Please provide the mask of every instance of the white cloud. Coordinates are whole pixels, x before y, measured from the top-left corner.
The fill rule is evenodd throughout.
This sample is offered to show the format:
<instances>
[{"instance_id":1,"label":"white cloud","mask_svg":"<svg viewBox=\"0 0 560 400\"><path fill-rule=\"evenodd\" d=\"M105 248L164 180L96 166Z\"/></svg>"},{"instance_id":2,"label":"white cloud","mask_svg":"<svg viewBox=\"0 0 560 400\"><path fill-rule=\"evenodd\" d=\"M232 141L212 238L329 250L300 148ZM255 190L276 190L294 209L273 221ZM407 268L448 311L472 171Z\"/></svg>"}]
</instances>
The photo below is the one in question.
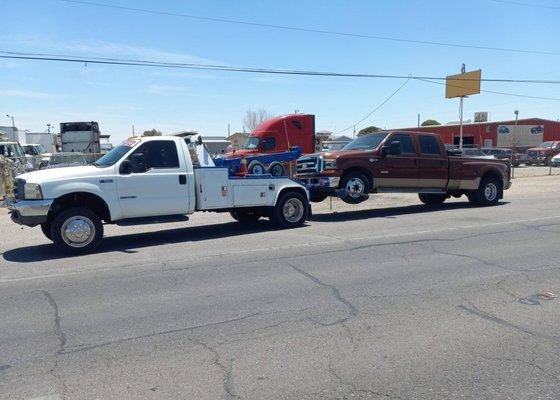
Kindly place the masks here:
<instances>
[{"instance_id":1,"label":"white cloud","mask_svg":"<svg viewBox=\"0 0 560 400\"><path fill-rule=\"evenodd\" d=\"M27 36L11 39L20 45L36 50L45 51L69 52L73 55L87 55L95 57L115 57L123 59L127 58L131 59L168 62L177 63L191 63L220 64L216 61L194 56L187 53L174 52L142 46L130 45L122 43L95 40L75 41L59 41L40 36Z\"/></svg>"},{"instance_id":2,"label":"white cloud","mask_svg":"<svg viewBox=\"0 0 560 400\"><path fill-rule=\"evenodd\" d=\"M152 84L148 86L148 92L151 93L156 94L177 93L184 92L188 90L188 87L182 86L168 85L164 85Z\"/></svg>"},{"instance_id":3,"label":"white cloud","mask_svg":"<svg viewBox=\"0 0 560 400\"><path fill-rule=\"evenodd\" d=\"M0 92L0 96L13 97L23 98L30 99L50 99L61 96L55 94L35 91L20 90L6 89L2 89Z\"/></svg>"}]
</instances>

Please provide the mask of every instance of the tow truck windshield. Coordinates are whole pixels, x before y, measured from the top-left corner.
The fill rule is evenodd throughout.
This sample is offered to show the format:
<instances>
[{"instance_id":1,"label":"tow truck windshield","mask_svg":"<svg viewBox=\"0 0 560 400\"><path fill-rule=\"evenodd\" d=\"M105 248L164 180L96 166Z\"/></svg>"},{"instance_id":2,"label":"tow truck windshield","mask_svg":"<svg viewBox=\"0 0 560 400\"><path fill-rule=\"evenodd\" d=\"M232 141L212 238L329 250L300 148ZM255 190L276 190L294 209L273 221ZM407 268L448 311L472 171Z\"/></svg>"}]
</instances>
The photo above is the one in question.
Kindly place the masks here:
<instances>
[{"instance_id":1,"label":"tow truck windshield","mask_svg":"<svg viewBox=\"0 0 560 400\"><path fill-rule=\"evenodd\" d=\"M386 132L381 132L379 133L370 134L356 138L345 146L344 146L342 150L363 150L374 149L378 147L381 142L385 139L388 133Z\"/></svg>"}]
</instances>

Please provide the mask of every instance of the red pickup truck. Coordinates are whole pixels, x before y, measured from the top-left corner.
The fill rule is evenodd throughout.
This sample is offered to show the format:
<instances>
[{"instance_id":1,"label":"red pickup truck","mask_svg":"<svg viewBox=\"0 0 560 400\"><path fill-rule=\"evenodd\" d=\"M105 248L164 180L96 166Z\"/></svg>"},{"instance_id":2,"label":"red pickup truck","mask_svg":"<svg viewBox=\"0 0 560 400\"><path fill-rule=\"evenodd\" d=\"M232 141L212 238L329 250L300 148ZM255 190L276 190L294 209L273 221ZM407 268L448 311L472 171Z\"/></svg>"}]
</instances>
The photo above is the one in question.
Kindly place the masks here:
<instances>
[{"instance_id":1,"label":"red pickup truck","mask_svg":"<svg viewBox=\"0 0 560 400\"><path fill-rule=\"evenodd\" d=\"M393 192L418 193L420 200L426 204L442 204L447 198L466 195L471 203L478 205L495 205L503 196L503 191L511 186L509 161L461 157L453 150L447 151L439 135L425 132L383 131L356 138L341 150L307 155L299 158L297 162L297 177L311 190L311 201L322 201L328 196L340 196L346 203L357 204L367 199L369 193Z\"/></svg>"}]
</instances>

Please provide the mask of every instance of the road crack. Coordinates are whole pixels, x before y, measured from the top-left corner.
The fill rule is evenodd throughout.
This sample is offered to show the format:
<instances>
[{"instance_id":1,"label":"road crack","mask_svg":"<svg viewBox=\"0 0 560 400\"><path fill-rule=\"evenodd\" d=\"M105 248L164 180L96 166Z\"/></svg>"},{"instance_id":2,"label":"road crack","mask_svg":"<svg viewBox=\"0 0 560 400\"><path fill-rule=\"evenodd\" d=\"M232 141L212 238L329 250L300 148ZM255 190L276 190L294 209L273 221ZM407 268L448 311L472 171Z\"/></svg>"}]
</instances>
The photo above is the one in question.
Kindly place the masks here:
<instances>
[{"instance_id":1,"label":"road crack","mask_svg":"<svg viewBox=\"0 0 560 400\"><path fill-rule=\"evenodd\" d=\"M335 299L345 307L348 311L348 315L344 317L329 323L324 323L311 318L308 318L315 323L322 326L331 326L343 323L354 317L358 314L358 310L354 305L341 295L340 290L333 285L325 283L315 276L294 265L290 263L287 263L290 267L302 275L316 284L328 290Z\"/></svg>"},{"instance_id":2,"label":"road crack","mask_svg":"<svg viewBox=\"0 0 560 400\"><path fill-rule=\"evenodd\" d=\"M500 325L529 335L550 341L557 344L560 343L560 339L558 337L550 336L544 334L540 332L532 330L528 328L513 323L505 320L494 315L488 312L481 310L473 304L471 302L469 305L470 307L463 305L458 305L457 308L466 312L469 314L482 318Z\"/></svg>"},{"instance_id":3,"label":"road crack","mask_svg":"<svg viewBox=\"0 0 560 400\"><path fill-rule=\"evenodd\" d=\"M343 379L341 375L337 373L330 363L328 366L328 370L331 376L335 378L339 383L346 387L350 389L352 397L357 393L369 394L378 397L382 397L390 399L401 400L402 398L394 394L389 393L385 393L373 390L360 388L356 385Z\"/></svg>"},{"instance_id":4,"label":"road crack","mask_svg":"<svg viewBox=\"0 0 560 400\"><path fill-rule=\"evenodd\" d=\"M66 336L61 326L59 308L52 295L47 290L39 290L39 292L43 294L53 311L53 331L58 340L58 346L55 351L54 356L54 362L52 367L49 371L49 374L55 378L59 383L61 387L61 398L64 399L67 391L67 387L62 375L57 372L59 364L59 356L64 353L64 349L67 341Z\"/></svg>"},{"instance_id":5,"label":"road crack","mask_svg":"<svg viewBox=\"0 0 560 400\"><path fill-rule=\"evenodd\" d=\"M238 399L241 397L235 394L235 390L232 373L232 362L227 366L222 362L219 353L215 348L211 346L206 343L199 340L193 339L192 342L202 347L211 353L213 357L212 363L220 370L222 377L223 388L225 393L226 400Z\"/></svg>"}]
</instances>

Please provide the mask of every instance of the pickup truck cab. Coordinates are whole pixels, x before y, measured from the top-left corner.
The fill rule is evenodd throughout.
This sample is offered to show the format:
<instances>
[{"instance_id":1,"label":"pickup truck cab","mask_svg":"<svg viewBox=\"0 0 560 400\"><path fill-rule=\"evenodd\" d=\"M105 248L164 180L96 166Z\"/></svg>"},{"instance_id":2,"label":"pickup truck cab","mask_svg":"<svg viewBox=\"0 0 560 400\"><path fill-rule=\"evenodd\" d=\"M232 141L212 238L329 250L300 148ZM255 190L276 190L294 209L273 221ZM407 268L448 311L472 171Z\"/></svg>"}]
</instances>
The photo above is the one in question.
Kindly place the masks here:
<instances>
[{"instance_id":1,"label":"pickup truck cab","mask_svg":"<svg viewBox=\"0 0 560 400\"><path fill-rule=\"evenodd\" d=\"M61 249L71 253L82 253L92 251L103 238L103 222L129 225L166 220L186 220L185 216L196 211L229 211L233 218L241 222L253 222L266 215L276 226L284 228L296 227L303 224L309 212L308 191L300 184L287 178L267 176L231 177L228 168L216 168L204 147L188 143L180 137L154 137L130 138L96 161L93 165L42 170L19 175L15 180L14 199L7 203L13 221L22 225L33 226L40 225L43 233Z\"/></svg>"},{"instance_id":2,"label":"pickup truck cab","mask_svg":"<svg viewBox=\"0 0 560 400\"><path fill-rule=\"evenodd\" d=\"M407 192L418 193L421 201L427 204L442 204L447 198L466 195L471 202L480 205L494 205L503 197L503 190L510 188L510 165L507 161L472 158L450 155L457 153L452 150L448 153L439 135L425 132L381 131L356 138L341 150L304 156L298 159L296 177L311 190L311 201L322 201L328 196L340 196L346 203L357 204L367 199L369 193L393 192Z\"/></svg>"}]
</instances>

